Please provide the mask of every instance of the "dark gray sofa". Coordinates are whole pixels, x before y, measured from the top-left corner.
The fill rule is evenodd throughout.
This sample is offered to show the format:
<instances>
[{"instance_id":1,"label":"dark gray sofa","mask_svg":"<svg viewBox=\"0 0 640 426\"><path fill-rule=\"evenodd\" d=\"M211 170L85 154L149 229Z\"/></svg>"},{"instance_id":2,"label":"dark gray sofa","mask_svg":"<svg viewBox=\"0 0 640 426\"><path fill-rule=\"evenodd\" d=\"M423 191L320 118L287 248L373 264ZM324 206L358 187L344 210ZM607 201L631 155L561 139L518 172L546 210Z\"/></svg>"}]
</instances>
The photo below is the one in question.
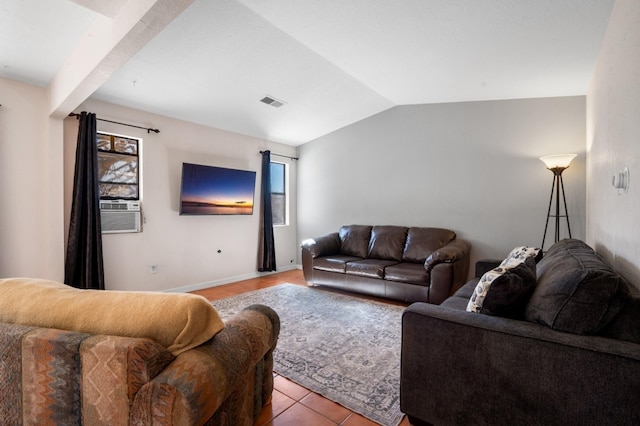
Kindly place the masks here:
<instances>
[{"instance_id":1,"label":"dark gray sofa","mask_svg":"<svg viewBox=\"0 0 640 426\"><path fill-rule=\"evenodd\" d=\"M533 292L521 310L510 318L465 311L479 279L472 280L439 306L422 303L411 304L404 312L402 321L401 408L414 425L640 425L640 300L633 288L601 257L585 244L576 240L564 240L555 244L537 264Z\"/></svg>"},{"instance_id":2,"label":"dark gray sofa","mask_svg":"<svg viewBox=\"0 0 640 426\"><path fill-rule=\"evenodd\" d=\"M390 226L351 225L342 227L336 232L302 242L302 265L305 279L309 285L322 285L407 302L421 301L438 304L451 295L466 282L468 275L470 243L462 239L457 239L454 231L438 228Z\"/></svg>"}]
</instances>

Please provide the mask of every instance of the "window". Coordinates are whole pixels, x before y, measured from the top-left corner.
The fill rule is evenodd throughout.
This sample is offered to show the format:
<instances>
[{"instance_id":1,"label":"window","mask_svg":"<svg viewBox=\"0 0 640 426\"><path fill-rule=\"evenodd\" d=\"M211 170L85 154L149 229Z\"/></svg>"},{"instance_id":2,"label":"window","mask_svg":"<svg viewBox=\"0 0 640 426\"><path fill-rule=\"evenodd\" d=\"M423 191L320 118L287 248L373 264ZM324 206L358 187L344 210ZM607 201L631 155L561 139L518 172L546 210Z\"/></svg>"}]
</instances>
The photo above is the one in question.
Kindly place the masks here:
<instances>
[{"instance_id":1,"label":"window","mask_svg":"<svg viewBox=\"0 0 640 426\"><path fill-rule=\"evenodd\" d=\"M287 205L286 164L282 163L272 162L270 163L271 183L271 191L272 215L273 225L287 225Z\"/></svg>"},{"instance_id":2,"label":"window","mask_svg":"<svg viewBox=\"0 0 640 426\"><path fill-rule=\"evenodd\" d=\"M98 132L97 137L99 179L100 195L100 199L119 199L138 200L140 195L139 192L139 139Z\"/></svg>"}]
</instances>

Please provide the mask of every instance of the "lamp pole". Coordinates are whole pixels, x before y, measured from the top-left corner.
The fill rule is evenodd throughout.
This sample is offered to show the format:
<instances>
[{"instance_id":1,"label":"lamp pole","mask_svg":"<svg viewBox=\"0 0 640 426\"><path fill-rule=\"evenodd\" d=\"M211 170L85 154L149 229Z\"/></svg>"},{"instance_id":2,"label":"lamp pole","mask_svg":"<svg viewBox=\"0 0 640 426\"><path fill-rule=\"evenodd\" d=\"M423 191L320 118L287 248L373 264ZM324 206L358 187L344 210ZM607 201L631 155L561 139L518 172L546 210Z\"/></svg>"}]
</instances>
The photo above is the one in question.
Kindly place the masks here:
<instances>
[{"instance_id":1,"label":"lamp pole","mask_svg":"<svg viewBox=\"0 0 640 426\"><path fill-rule=\"evenodd\" d=\"M541 248L543 251L548 228L548 223L551 216L555 217L555 228L554 243L560 241L560 217L566 218L569 238L572 238L568 213L563 181L562 175L563 171L567 169L571 160L577 155L573 154L564 154L544 157L539 158L547 165L547 168L554 174L552 184L545 227ZM564 215L560 215L560 195L561 191L564 208ZM555 191L555 215L551 215L551 208L554 195Z\"/></svg>"}]
</instances>

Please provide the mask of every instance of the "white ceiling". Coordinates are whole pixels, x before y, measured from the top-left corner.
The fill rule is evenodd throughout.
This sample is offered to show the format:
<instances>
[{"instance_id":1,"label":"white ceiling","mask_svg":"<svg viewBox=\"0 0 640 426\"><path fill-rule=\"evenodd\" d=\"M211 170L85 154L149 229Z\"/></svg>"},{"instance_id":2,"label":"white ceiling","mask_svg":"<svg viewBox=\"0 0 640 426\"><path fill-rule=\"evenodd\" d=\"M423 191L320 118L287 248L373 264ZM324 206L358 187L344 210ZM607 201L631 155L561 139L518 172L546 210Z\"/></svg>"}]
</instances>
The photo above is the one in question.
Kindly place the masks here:
<instances>
[{"instance_id":1,"label":"white ceiling","mask_svg":"<svg viewBox=\"0 0 640 426\"><path fill-rule=\"evenodd\" d=\"M273 141L299 145L397 105L577 95L586 95L614 0L205 0L196 0L105 81L91 97L97 99ZM115 18L124 4L144 0L0 0L0 76L47 87L95 19ZM287 103L278 109L258 101L267 94Z\"/></svg>"}]
</instances>

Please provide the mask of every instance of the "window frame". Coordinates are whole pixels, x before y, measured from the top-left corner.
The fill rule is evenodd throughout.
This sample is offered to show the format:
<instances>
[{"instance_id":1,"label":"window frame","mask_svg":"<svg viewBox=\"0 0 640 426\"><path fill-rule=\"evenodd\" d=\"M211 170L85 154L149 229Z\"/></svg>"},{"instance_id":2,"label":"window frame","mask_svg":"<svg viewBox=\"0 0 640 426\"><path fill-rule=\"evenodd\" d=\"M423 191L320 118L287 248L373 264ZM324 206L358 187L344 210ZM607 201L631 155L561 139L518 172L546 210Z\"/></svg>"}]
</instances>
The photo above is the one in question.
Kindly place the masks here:
<instances>
[{"instance_id":1,"label":"window frame","mask_svg":"<svg viewBox=\"0 0 640 426\"><path fill-rule=\"evenodd\" d=\"M277 192L277 193L273 191L273 184L271 186L272 217L272 222L274 227L285 226L289 226L289 164L284 162L271 160L270 168L272 164L281 165L283 168L283 180L282 184L284 192ZM284 200L283 205L283 209L282 213L283 217L283 223L276 223L274 219L274 215L275 211L273 208L274 204L273 199L274 195L281 195ZM273 175L271 172L271 178L273 183Z\"/></svg>"},{"instance_id":2,"label":"window frame","mask_svg":"<svg viewBox=\"0 0 640 426\"><path fill-rule=\"evenodd\" d=\"M99 164L101 154L112 155L121 155L136 158L136 166L135 170L136 176L136 183L132 184L126 183L100 180L99 184L100 186L100 200L116 200L141 201L142 197L142 182L141 177L142 165L141 161L142 155L142 138L105 131L98 130L97 133L96 144L98 160ZM137 197L125 197L103 196L102 193L102 183L108 184L123 185L137 186ZM117 151L114 146L116 138L131 140L137 141L137 148L135 154ZM97 148L100 135L109 136L110 138L110 149L108 150Z\"/></svg>"}]
</instances>

